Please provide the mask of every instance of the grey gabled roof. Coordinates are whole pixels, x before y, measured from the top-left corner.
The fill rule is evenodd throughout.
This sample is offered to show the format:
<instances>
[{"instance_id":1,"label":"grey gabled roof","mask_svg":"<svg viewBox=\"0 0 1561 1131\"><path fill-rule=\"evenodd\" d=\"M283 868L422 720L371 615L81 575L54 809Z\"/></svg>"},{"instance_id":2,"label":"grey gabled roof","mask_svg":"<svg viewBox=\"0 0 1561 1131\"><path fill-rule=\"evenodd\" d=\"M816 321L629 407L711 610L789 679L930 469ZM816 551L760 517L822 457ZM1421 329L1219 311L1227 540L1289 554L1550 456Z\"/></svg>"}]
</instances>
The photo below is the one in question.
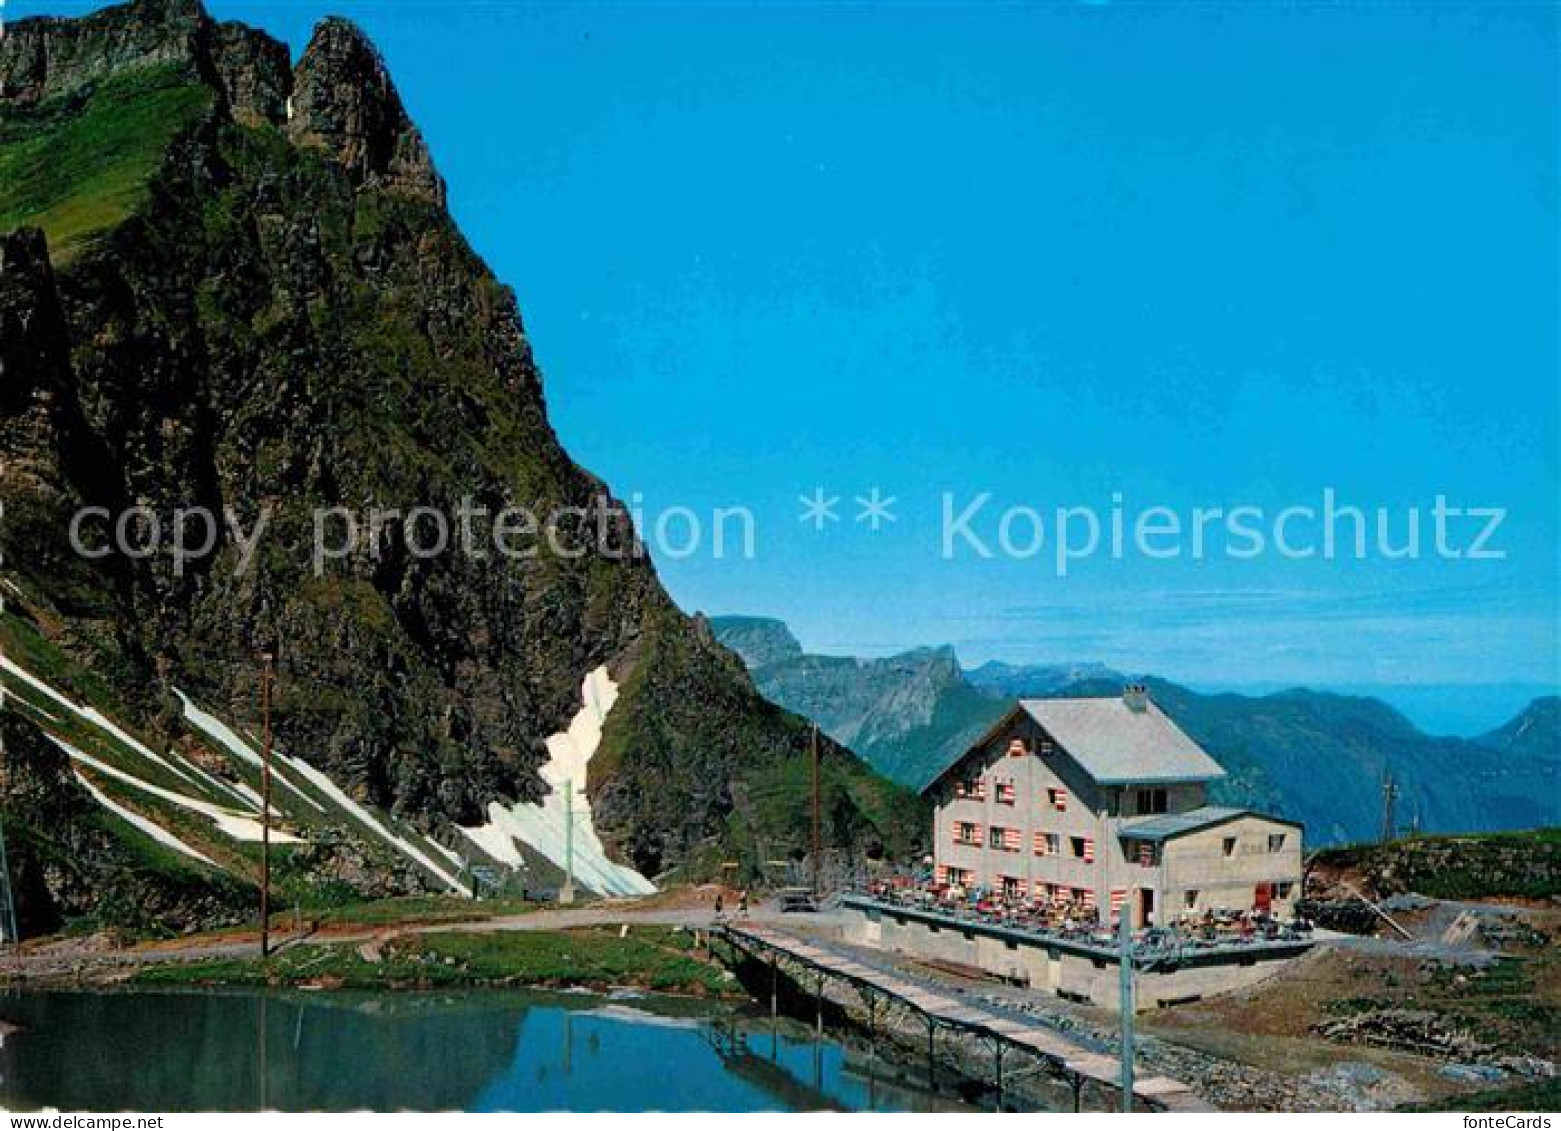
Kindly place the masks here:
<instances>
[{"instance_id":1,"label":"grey gabled roof","mask_svg":"<svg viewBox=\"0 0 1561 1131\"><path fill-rule=\"evenodd\" d=\"M1210 806L1206 806L1185 812L1153 816L1137 821L1123 823L1118 829L1118 836L1138 840L1163 841L1198 830L1216 826L1241 817L1253 817L1299 828L1301 823L1249 810Z\"/></svg>"},{"instance_id":2,"label":"grey gabled roof","mask_svg":"<svg viewBox=\"0 0 1561 1131\"><path fill-rule=\"evenodd\" d=\"M1121 696L1093 698L1023 699L1019 705L1100 784L1144 784L1207 781L1225 776L1222 768L1150 700L1139 710L1132 709Z\"/></svg>"}]
</instances>

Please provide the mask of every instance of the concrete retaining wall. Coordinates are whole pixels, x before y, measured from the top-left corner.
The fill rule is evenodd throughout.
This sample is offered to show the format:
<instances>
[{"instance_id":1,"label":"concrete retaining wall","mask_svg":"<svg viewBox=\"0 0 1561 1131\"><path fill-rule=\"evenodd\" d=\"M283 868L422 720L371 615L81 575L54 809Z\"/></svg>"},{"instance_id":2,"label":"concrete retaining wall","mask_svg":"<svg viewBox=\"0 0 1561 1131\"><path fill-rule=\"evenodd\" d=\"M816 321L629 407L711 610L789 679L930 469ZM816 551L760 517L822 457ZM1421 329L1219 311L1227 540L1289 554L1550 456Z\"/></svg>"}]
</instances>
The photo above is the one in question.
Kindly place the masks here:
<instances>
[{"instance_id":1,"label":"concrete retaining wall","mask_svg":"<svg viewBox=\"0 0 1561 1131\"><path fill-rule=\"evenodd\" d=\"M963 965L1039 990L1108 1008L1116 1008L1119 994L1118 965L1112 960L1067 946L1010 936L998 929L936 921L936 917L892 909L873 910L846 906L844 934L845 941L932 961ZM1204 955L1172 971L1140 971L1136 976L1136 1002L1140 1011L1241 989L1279 973L1305 948L1256 950L1244 956Z\"/></svg>"}]
</instances>

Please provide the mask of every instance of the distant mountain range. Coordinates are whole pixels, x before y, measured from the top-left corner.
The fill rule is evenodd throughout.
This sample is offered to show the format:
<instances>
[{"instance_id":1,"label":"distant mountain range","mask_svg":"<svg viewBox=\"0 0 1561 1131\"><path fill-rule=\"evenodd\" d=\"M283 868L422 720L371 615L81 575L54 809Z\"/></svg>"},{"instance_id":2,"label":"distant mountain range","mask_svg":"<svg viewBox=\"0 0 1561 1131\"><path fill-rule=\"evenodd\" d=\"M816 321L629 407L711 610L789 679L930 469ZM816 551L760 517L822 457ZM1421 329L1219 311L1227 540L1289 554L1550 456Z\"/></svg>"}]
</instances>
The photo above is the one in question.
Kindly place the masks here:
<instances>
[{"instance_id":1,"label":"distant mountain range","mask_svg":"<svg viewBox=\"0 0 1561 1131\"><path fill-rule=\"evenodd\" d=\"M1561 697L1539 697L1507 724L1475 739L1426 735L1397 710L1376 698L1294 689L1259 696L1199 693L1161 678L1142 677L1155 701L1226 767L1229 776L1215 788L1217 800L1285 813L1306 823L1313 844L1373 839L1382 827L1384 773L1391 772L1401 791L1395 805L1398 827L1445 832L1522 828L1561 822ZM711 621L716 638L742 656L761 692L778 704L807 717L894 780L918 789L999 717L1012 698L1116 694L1125 676L1099 664L1015 665L993 662L965 671L950 647L924 648L880 659L809 655L781 620L726 616Z\"/></svg>"}]
</instances>

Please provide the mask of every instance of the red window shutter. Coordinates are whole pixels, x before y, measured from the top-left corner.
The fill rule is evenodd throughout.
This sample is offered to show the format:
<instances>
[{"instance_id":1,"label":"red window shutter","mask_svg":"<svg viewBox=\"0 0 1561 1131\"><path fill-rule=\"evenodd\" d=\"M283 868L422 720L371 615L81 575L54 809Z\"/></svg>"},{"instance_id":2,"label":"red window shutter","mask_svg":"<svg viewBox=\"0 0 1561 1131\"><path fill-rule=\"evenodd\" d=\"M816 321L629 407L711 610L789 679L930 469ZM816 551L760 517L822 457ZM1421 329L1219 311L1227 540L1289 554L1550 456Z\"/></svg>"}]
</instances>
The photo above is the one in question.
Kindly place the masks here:
<instances>
[{"instance_id":1,"label":"red window shutter","mask_svg":"<svg viewBox=\"0 0 1561 1131\"><path fill-rule=\"evenodd\" d=\"M1083 858L1086 863L1090 863L1094 861L1094 841L1090 838L1084 838L1084 853Z\"/></svg>"},{"instance_id":2,"label":"red window shutter","mask_svg":"<svg viewBox=\"0 0 1561 1131\"><path fill-rule=\"evenodd\" d=\"M946 884L948 880L948 866L943 864L939 864L935 866L935 884L941 886Z\"/></svg>"},{"instance_id":3,"label":"red window shutter","mask_svg":"<svg viewBox=\"0 0 1561 1131\"><path fill-rule=\"evenodd\" d=\"M1045 834L1038 832L1033 834L1033 854L1037 856L1045 856Z\"/></svg>"}]
</instances>

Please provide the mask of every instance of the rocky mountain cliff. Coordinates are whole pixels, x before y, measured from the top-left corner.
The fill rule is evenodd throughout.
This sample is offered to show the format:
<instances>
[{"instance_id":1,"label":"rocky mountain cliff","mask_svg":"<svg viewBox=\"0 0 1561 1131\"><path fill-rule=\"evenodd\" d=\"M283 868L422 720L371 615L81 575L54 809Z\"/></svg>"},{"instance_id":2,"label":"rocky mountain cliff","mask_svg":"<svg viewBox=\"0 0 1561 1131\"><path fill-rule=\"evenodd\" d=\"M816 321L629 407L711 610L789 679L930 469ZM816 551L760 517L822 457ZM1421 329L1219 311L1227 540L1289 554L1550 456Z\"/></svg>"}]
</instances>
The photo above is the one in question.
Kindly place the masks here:
<instances>
[{"instance_id":1,"label":"rocky mountain cliff","mask_svg":"<svg viewBox=\"0 0 1561 1131\"><path fill-rule=\"evenodd\" d=\"M1100 663L1092 662L1072 664L1012 664L994 660L965 671L965 677L971 685L990 695L1001 698L1009 698L1041 696L1086 680L1101 680L1122 683L1128 678Z\"/></svg>"},{"instance_id":2,"label":"rocky mountain cliff","mask_svg":"<svg viewBox=\"0 0 1561 1131\"><path fill-rule=\"evenodd\" d=\"M850 747L887 777L918 789L948 751L962 748L1000 717L1005 705L969 684L951 647L923 648L889 657L871 659L805 654L783 622L763 618L717 617L710 621L717 638L745 659L760 690L772 701L815 721L830 738Z\"/></svg>"},{"instance_id":3,"label":"rocky mountain cliff","mask_svg":"<svg viewBox=\"0 0 1561 1131\"><path fill-rule=\"evenodd\" d=\"M774 618L737 616L710 617L711 628L719 641L738 655L751 671L800 657L803 651L799 642L784 622Z\"/></svg>"},{"instance_id":4,"label":"rocky mountain cliff","mask_svg":"<svg viewBox=\"0 0 1561 1131\"><path fill-rule=\"evenodd\" d=\"M199 740L174 689L255 734L258 652L277 654L277 744L328 777L348 796L465 855L458 827L481 825L495 803L539 801L551 791L537 771L581 709L584 677L602 667L620 689L583 788L608 853L650 877L800 851L808 727L757 696L741 664L667 598L621 506L565 453L548 422L542 383L513 297L469 247L444 208L444 185L376 50L350 22L323 21L294 67L285 46L244 25L214 22L193 0L139 0L82 18L15 21L0 44L0 475L7 611L0 643L70 698L95 705L157 750ZM846 751L825 744L835 850L850 854L909 843L898 795ZM453 528L464 506L491 517L511 506L543 518L516 558L480 541L429 554L435 512ZM181 559L167 551L180 511L200 507L219 518L209 553ZM88 522L82 541L111 551L89 561L68 545L70 517L88 506L128 520L131 546L114 548L112 521ZM320 514L332 546L353 546L321 562ZM11 806L6 828L29 817Z\"/></svg>"}]
</instances>

